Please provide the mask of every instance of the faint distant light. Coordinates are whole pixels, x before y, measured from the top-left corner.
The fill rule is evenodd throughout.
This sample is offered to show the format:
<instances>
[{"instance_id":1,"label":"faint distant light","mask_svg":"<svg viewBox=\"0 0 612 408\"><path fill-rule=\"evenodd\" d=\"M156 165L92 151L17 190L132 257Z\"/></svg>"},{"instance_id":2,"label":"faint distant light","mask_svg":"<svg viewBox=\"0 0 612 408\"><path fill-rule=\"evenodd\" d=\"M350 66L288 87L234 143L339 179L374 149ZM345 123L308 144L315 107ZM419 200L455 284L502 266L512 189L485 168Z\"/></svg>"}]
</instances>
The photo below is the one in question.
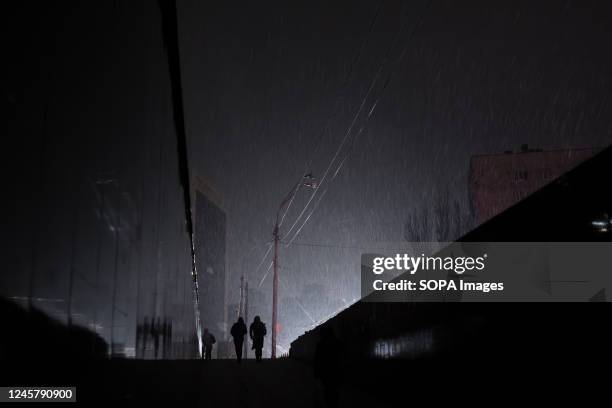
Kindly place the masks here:
<instances>
[{"instance_id":1,"label":"faint distant light","mask_svg":"<svg viewBox=\"0 0 612 408\"><path fill-rule=\"evenodd\" d=\"M388 339L378 339L373 345L371 352L372 357L379 359L402 358L414 359L425 356L432 353L433 349L433 330L427 329L412 333Z\"/></svg>"},{"instance_id":2,"label":"faint distant light","mask_svg":"<svg viewBox=\"0 0 612 408\"><path fill-rule=\"evenodd\" d=\"M606 215L605 214L604 218L591 221L591 226L598 232L609 232L612 228L612 220Z\"/></svg>"}]
</instances>

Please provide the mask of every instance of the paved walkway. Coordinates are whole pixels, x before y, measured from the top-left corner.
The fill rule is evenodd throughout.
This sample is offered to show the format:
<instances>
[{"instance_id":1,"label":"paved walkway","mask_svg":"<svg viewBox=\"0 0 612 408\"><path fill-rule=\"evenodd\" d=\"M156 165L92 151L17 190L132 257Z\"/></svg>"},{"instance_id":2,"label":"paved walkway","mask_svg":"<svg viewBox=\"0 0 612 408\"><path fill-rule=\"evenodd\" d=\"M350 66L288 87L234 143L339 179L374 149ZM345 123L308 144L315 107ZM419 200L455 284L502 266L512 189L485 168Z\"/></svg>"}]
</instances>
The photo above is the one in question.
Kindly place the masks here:
<instances>
[{"instance_id":1,"label":"paved walkway","mask_svg":"<svg viewBox=\"0 0 612 408\"><path fill-rule=\"evenodd\" d=\"M288 359L264 360L259 364L250 359L239 365L236 361L224 360L214 360L203 362L202 375L202 385L199 403L199 407L238 407L261 408L283 407L300 408L325 407L322 398L322 390L320 385L312 375L312 369L308 366L296 361ZM340 393L340 406L352 407L359 406L369 406L374 407L381 406L371 396L350 388L344 387Z\"/></svg>"},{"instance_id":2,"label":"paved walkway","mask_svg":"<svg viewBox=\"0 0 612 408\"><path fill-rule=\"evenodd\" d=\"M49 367L48 371L33 383L55 385L73 384L78 390L78 400L86 405L92 403L110 405L117 403L145 406L217 407L230 408L236 407L261 408L287 407L292 408L325 408L322 385L314 378L311 366L289 359L263 360L260 364L251 359L239 364L234 360L198 360L152 361L119 359L84 363L78 367L70 366L61 371L58 366ZM386 407L375 394L380 385L370 378L359 375L339 388L339 406L353 408L357 406ZM24 378L32 378L32 368L22 367ZM362 385L354 386L356 378Z\"/></svg>"}]
</instances>

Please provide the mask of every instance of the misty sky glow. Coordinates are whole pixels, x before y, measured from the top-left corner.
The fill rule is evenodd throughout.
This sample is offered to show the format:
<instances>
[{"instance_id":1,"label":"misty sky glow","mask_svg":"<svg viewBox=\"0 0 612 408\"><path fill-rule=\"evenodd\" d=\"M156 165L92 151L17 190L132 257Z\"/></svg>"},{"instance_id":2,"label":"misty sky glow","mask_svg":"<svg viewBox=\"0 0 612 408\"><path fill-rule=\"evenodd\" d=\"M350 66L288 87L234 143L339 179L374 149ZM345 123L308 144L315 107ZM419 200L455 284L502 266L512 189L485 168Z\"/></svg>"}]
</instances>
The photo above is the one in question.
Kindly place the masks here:
<instances>
[{"instance_id":1,"label":"misty sky glow","mask_svg":"<svg viewBox=\"0 0 612 408\"><path fill-rule=\"evenodd\" d=\"M275 209L313 156L311 170L315 176L324 172L389 48L404 25L403 36L391 52L380 85L390 76L390 82L382 94L372 93L368 107L381 97L363 132L356 138L350 155L296 242L367 248L374 241L403 241L403 225L409 215L448 190L467 212L467 168L470 155L515 150L524 143L544 149L603 146L610 143L610 57L602 51L609 34L605 14L573 2L558 3L474 2L383 2L371 34L368 29L380 3L372 1L334 3L280 4L265 9L255 5L204 7L195 1L183 3L181 18L187 116L194 166L214 180L224 196L228 215L228 266L235 279L243 272L258 283L269 262L253 277L253 271L270 243ZM297 245L282 249L282 276L288 292L296 296L307 283L322 282L334 298L351 299L359 295L358 249ZM309 195L304 191L287 217L289 227ZM358 53L360 57L347 87L342 86ZM411 38L410 33L421 17L421 24Z\"/></svg>"}]
</instances>

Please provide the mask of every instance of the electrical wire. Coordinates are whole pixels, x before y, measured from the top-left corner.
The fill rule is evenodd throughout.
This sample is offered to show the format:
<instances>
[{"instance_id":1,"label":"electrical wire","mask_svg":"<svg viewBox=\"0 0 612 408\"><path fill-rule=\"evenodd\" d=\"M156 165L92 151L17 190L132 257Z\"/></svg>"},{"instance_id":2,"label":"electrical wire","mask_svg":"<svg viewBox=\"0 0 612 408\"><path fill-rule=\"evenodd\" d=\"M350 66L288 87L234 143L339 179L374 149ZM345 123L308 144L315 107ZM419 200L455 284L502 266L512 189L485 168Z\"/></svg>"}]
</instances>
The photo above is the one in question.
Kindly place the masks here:
<instances>
[{"instance_id":1,"label":"electrical wire","mask_svg":"<svg viewBox=\"0 0 612 408\"><path fill-rule=\"evenodd\" d=\"M303 172L300 176L301 179L304 174L308 173L314 159L315 155L321 144L325 131L338 108L344 92L353 76L357 64L361 58L366 45L375 27L384 1L381 0L378 5L370 23L368 31L361 44L352 62L348 73L342 85L333 110L334 113L327 118L326 124L321 132L316 146L308 161L307 161ZM294 200L295 194L291 199L286 209L281 218L279 226L283 223L286 216ZM270 252L271 246L263 257L256 271L257 271ZM298 183L297 190L302 183Z\"/></svg>"},{"instance_id":2,"label":"electrical wire","mask_svg":"<svg viewBox=\"0 0 612 408\"><path fill-rule=\"evenodd\" d=\"M398 32L392 44L389 48L368 90L344 137L323 176L320 182L319 187L322 185L331 167L337 158L353 127L363 109L364 105L389 58L393 50L396 46L407 25L406 20L402 27ZM336 177L339 171L352 151L356 137L361 134L391 80L394 70L392 70L386 80L377 98L370 109L363 125L354 138L353 136L351 147L334 173L332 180ZM432 0L428 0L428 2L424 8L418 20L409 36L403 49L395 63L395 68L402 60L408 47L408 44L422 23L423 19L431 4ZM294 223L282 239L286 239L297 224L318 192L318 188L313 193ZM303 228L314 212L320 201L319 199L313 209L286 246L287 247L293 242Z\"/></svg>"}]
</instances>

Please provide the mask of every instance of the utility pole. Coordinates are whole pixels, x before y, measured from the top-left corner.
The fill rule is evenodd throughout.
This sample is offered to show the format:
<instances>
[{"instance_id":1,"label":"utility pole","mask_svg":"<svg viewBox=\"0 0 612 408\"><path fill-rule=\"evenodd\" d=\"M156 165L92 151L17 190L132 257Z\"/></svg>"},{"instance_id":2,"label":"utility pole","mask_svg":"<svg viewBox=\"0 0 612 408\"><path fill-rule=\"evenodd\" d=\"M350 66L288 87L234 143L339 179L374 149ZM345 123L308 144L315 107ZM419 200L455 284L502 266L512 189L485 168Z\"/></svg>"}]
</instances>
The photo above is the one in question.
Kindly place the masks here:
<instances>
[{"instance_id":1,"label":"utility pole","mask_svg":"<svg viewBox=\"0 0 612 408\"><path fill-rule=\"evenodd\" d=\"M306 174L300 179L281 203L277 212L274 230L273 229L274 243L273 272L273 300L272 323L271 357L271 359L276 359L277 329L278 325L277 321L278 291L278 281L279 283L278 268L279 242L280 242L279 229L279 215L283 208L290 204L301 186L305 186L315 189L318 187L318 182L313 178L311 174Z\"/></svg>"},{"instance_id":2,"label":"utility pole","mask_svg":"<svg viewBox=\"0 0 612 408\"><path fill-rule=\"evenodd\" d=\"M242 317L247 325L248 323L248 282L243 274L240 279L240 299L238 311L238 317ZM247 351L248 347L247 346L248 340L243 343L243 355L246 360L247 357Z\"/></svg>"},{"instance_id":3,"label":"utility pole","mask_svg":"<svg viewBox=\"0 0 612 408\"><path fill-rule=\"evenodd\" d=\"M277 309L278 287L278 258L279 236L279 229L278 222L274 229L273 236L274 234L274 247L273 270L273 304L272 327L272 342L271 357L272 359L276 358L277 330Z\"/></svg>"},{"instance_id":4,"label":"utility pole","mask_svg":"<svg viewBox=\"0 0 612 408\"><path fill-rule=\"evenodd\" d=\"M237 317L241 317L243 316L244 298L244 275L242 275L240 279L240 298L239 305L237 313Z\"/></svg>"},{"instance_id":5,"label":"utility pole","mask_svg":"<svg viewBox=\"0 0 612 408\"><path fill-rule=\"evenodd\" d=\"M245 324L248 324L248 280L245 279L245 289L244 294L245 292L244 301L244 316ZM243 344L243 355L245 359L247 359L248 341L248 336L246 341Z\"/></svg>"}]
</instances>

